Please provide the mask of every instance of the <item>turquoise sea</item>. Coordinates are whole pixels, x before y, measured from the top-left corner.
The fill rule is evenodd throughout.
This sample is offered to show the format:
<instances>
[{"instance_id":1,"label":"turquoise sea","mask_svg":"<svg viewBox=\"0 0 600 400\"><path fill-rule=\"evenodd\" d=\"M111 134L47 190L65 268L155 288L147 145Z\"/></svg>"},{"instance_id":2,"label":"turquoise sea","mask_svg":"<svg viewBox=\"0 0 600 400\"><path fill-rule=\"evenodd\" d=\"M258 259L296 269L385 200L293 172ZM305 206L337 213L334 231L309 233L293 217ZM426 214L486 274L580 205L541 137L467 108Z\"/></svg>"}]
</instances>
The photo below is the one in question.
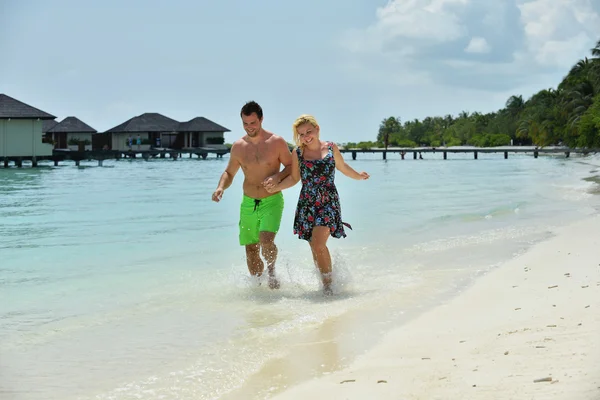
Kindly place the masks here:
<instances>
[{"instance_id":1,"label":"turquoise sea","mask_svg":"<svg viewBox=\"0 0 600 400\"><path fill-rule=\"evenodd\" d=\"M369 181L354 181L338 173L336 178L344 219L353 226L346 239L330 239L336 285L334 298L323 298L307 244L292 235L293 214L300 186L285 191L284 220L276 241L280 251L277 269L283 287L276 292L255 284L248 276L243 248L238 245L237 228L242 178L241 171L219 204L209 200L228 159L107 160L101 168L94 162L34 167L0 169L0 400L43 399L262 399L296 382L343 367L368 348L387 331L462 290L478 276L550 236L550 229L596 213L599 206L598 185L587 178L600 175L597 157L510 155L507 161L499 154L480 154L477 161L470 155L452 154L445 161L440 154L424 154L424 161L359 154L352 167L371 173Z\"/></svg>"}]
</instances>

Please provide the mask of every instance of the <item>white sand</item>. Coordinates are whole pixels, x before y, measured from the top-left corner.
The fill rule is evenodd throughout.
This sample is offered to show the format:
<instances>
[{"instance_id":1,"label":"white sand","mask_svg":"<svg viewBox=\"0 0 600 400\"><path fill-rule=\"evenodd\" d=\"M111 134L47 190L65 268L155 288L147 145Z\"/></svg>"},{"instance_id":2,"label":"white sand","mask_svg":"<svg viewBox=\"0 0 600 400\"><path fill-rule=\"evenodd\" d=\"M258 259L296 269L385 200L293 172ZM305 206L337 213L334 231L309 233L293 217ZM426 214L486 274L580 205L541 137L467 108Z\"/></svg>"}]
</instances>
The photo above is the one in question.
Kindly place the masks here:
<instances>
[{"instance_id":1,"label":"white sand","mask_svg":"<svg viewBox=\"0 0 600 400\"><path fill-rule=\"evenodd\" d=\"M374 349L355 361L348 369L307 382L279 394L275 399L538 399L584 400L600 399L600 217L592 218L557 231L557 236L535 246L531 250L481 278L470 288L445 305L432 310L386 336ZM533 383L540 378L552 378L550 382Z\"/></svg>"}]
</instances>

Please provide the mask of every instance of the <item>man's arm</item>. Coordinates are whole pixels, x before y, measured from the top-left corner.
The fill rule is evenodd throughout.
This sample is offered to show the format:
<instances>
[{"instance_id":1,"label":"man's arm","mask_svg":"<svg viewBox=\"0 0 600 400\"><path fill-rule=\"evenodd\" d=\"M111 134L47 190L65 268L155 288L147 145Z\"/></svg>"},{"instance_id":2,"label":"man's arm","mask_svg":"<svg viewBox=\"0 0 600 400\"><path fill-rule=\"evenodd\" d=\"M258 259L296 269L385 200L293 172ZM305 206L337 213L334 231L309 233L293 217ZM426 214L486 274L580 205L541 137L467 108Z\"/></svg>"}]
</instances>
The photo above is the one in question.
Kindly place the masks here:
<instances>
[{"instance_id":1,"label":"man's arm","mask_svg":"<svg viewBox=\"0 0 600 400\"><path fill-rule=\"evenodd\" d=\"M240 168L240 164L237 158L237 146L234 144L231 149L228 164L225 170L221 176L216 190L215 191L212 196L212 201L219 202L225 190L230 187L236 174Z\"/></svg>"},{"instance_id":2,"label":"man's arm","mask_svg":"<svg viewBox=\"0 0 600 400\"><path fill-rule=\"evenodd\" d=\"M271 189L267 189L268 191L273 192L280 191L291 187L295 185L300 179L300 175L299 162L298 157L296 151L293 151L291 154L292 163L289 167L290 173Z\"/></svg>"},{"instance_id":3,"label":"man's arm","mask_svg":"<svg viewBox=\"0 0 600 400\"><path fill-rule=\"evenodd\" d=\"M291 153L289 149L287 144L283 138L279 137L276 143L277 147L276 150L278 155L278 159L279 163L285 165L283 170L268 177L263 181L263 185L267 191L271 190L288 176L290 175L292 160Z\"/></svg>"}]
</instances>

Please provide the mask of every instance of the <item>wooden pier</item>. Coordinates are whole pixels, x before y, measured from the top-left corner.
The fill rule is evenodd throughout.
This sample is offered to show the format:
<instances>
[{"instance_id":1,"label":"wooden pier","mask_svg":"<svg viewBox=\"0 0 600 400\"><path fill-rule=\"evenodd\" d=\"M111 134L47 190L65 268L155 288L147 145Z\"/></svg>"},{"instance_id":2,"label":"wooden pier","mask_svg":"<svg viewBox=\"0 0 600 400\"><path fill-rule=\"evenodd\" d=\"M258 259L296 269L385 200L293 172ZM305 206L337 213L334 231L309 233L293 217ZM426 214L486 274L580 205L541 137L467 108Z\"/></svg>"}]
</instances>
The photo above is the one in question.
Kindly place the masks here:
<instances>
[{"instance_id":1,"label":"wooden pier","mask_svg":"<svg viewBox=\"0 0 600 400\"><path fill-rule=\"evenodd\" d=\"M416 160L424 153L442 153L444 161L448 158L448 153L472 153L474 159L478 159L478 153L503 153L504 159L508 159L509 153L528 153L532 154L534 158L538 158L539 154L564 154L567 158L572 154L580 154L587 155L587 154L600 152L600 149L593 149L552 147L546 148L524 147L508 147L486 148L464 148L456 147L454 148L391 148L385 149L381 148L363 149L340 149L340 153L351 153L352 159L356 160L358 153L381 153L383 160L387 160L387 153L396 153L401 155L402 159L410 153L412 153L412 158Z\"/></svg>"},{"instance_id":2,"label":"wooden pier","mask_svg":"<svg viewBox=\"0 0 600 400\"><path fill-rule=\"evenodd\" d=\"M224 154L229 153L229 149L197 148L189 149L166 149L134 150L99 150L85 151L59 150L53 150L53 155L33 157L31 156L7 157L0 157L0 164L7 168L9 167L11 162L17 167L22 167L24 161L30 161L33 167L37 167L40 161L53 161L55 166L58 166L61 161L73 161L77 167L81 161L88 161L97 160L99 167L103 165L104 160L110 160L133 159L140 158L145 160L149 160L154 158L171 159L176 160L185 156L192 159L195 155L198 159L207 159L209 154L213 154L218 158L222 158Z\"/></svg>"},{"instance_id":3,"label":"wooden pier","mask_svg":"<svg viewBox=\"0 0 600 400\"><path fill-rule=\"evenodd\" d=\"M40 161L52 161L56 167L62 161L73 161L77 167L81 161L98 161L99 166L103 165L104 160L141 159L148 160L156 158L176 160L183 157L194 158L205 160L210 154L214 154L216 158L220 158L229 153L229 149L197 148L189 149L166 149L134 150L96 150L88 151L54 150L52 155L33 157L29 156L9 157L0 157L0 166L9 167L11 162L17 167L22 167L24 161L29 161L33 167L37 167ZM476 161L479 153L503 153L504 159L508 159L509 153L532 154L535 159L541 154L563 154L568 158L572 154L578 154L585 155L595 153L600 153L600 149L543 148L525 147L485 148L391 148L385 149L381 148L363 149L339 149L343 153L350 153L354 161L359 153L382 153L382 159L386 161L388 153L395 153L401 155L403 159L412 153L412 159L420 159L423 153L442 153L443 159L448 159L448 153L471 153Z\"/></svg>"}]
</instances>

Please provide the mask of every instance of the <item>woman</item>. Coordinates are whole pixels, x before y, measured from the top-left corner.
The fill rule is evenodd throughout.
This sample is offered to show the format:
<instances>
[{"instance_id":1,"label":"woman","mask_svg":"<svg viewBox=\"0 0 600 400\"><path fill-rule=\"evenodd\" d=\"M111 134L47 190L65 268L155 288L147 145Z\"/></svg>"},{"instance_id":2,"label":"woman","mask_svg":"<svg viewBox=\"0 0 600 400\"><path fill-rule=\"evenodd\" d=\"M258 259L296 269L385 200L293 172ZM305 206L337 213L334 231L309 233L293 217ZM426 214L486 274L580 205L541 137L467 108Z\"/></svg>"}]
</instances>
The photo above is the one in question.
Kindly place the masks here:
<instances>
[{"instance_id":1,"label":"woman","mask_svg":"<svg viewBox=\"0 0 600 400\"><path fill-rule=\"evenodd\" d=\"M294 219L294 234L309 242L314 260L322 275L322 279L325 295L333 294L331 286L332 281L331 274L332 269L330 253L327 247L327 241L330 236L337 238L346 237L344 225L351 227L342 221L339 197L334 181L336 168L345 175L356 180L366 180L370 176L365 172L359 173L345 162L336 144L320 140L320 128L315 118L310 115L301 115L293 124L293 137L297 146L292 155L293 159L291 174L278 184L265 187L270 192L276 192L294 186L301 178L302 186Z\"/></svg>"}]
</instances>

